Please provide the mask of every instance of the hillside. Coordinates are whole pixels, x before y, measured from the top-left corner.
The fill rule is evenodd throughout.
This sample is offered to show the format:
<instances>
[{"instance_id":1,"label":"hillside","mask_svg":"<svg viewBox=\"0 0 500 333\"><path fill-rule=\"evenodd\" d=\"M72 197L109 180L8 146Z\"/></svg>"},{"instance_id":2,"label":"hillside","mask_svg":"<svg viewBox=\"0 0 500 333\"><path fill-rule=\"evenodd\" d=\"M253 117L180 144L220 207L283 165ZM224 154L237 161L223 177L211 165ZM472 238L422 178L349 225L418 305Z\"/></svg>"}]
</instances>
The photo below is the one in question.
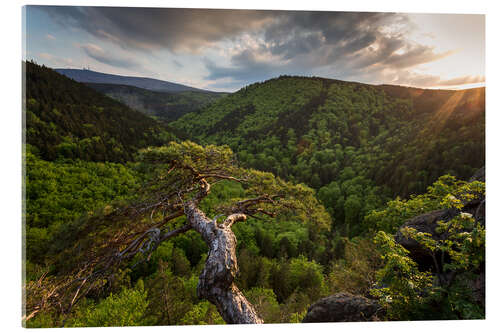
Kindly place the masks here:
<instances>
[{"instance_id":1,"label":"hillside","mask_svg":"<svg viewBox=\"0 0 500 333\"><path fill-rule=\"evenodd\" d=\"M165 143L174 137L159 122L53 70L27 62L26 67L26 131L25 178L26 296L27 312L34 316L26 323L29 327L214 324L230 323L210 300L198 296L200 281L213 253L212 247L229 244L222 241L206 242L215 232L203 236L190 223L194 215L185 211L197 203L205 222L231 233L230 263L238 266L231 291L239 289L266 323L309 321L310 308L332 293L347 303L364 299L385 309L376 320L443 319L484 318L484 297L474 298L470 286L484 276L484 227L474 221L484 204L484 182L463 182L446 173L466 179L484 162L484 89L461 91L433 91L391 86L374 86L317 78L283 77L252 85L209 104L171 123L174 133L187 133L193 141L220 144L202 146L189 141ZM424 272L394 240L392 234L407 220L419 222L435 215L437 210L445 223L457 225L450 243L445 238L440 246L453 255L453 264L458 273L456 282L446 280L442 285L431 284L432 274L443 279L451 275L437 267ZM99 89L149 96L152 102L159 96L140 91L136 87L101 85ZM244 212L246 222L232 224L229 217L233 210ZM470 241L462 230L470 224L475 226ZM344 311L335 310L338 320L349 318ZM143 150L136 156L137 149L150 145L163 145ZM66 284L87 275L81 284ZM461 200L471 200L465 210ZM358 314L364 311L342 306ZM272 171L274 175L249 168ZM384 306L389 298L395 305Z\"/></svg>"},{"instance_id":2,"label":"hillside","mask_svg":"<svg viewBox=\"0 0 500 333\"><path fill-rule=\"evenodd\" d=\"M90 87L136 110L165 121L169 122L177 119L187 113L195 111L227 95L227 93L222 93L199 91L166 92L149 90L127 85L95 83L85 83Z\"/></svg>"},{"instance_id":3,"label":"hillside","mask_svg":"<svg viewBox=\"0 0 500 333\"><path fill-rule=\"evenodd\" d=\"M434 112L438 110L442 113L447 109L446 112L452 110L453 113L463 113L459 116L467 117L466 113L473 114L484 111L485 88L476 88L461 90L451 90L431 89L411 88L402 86L386 85L376 86L385 92L389 96L396 98L411 100L414 108L417 113Z\"/></svg>"},{"instance_id":4,"label":"hillside","mask_svg":"<svg viewBox=\"0 0 500 333\"><path fill-rule=\"evenodd\" d=\"M188 86L167 81L143 77L124 76L97 72L85 69L71 69L57 68L55 71L79 82L113 84L134 86L140 88L157 91L176 92L189 91L208 92L208 91Z\"/></svg>"},{"instance_id":5,"label":"hillside","mask_svg":"<svg viewBox=\"0 0 500 333\"><path fill-rule=\"evenodd\" d=\"M448 173L463 179L470 177L476 169L484 165L485 154L484 145L484 88L459 91L428 90L390 86L377 86L327 79L283 76L261 83L253 84L206 107L198 112L188 114L172 124L202 143L228 144L237 154L241 163L246 166L272 172L283 178L305 183L317 189L319 197L329 210L338 225L343 226L348 233L360 233L365 213L380 206L389 198L424 192L440 175Z\"/></svg>"},{"instance_id":6,"label":"hillside","mask_svg":"<svg viewBox=\"0 0 500 333\"><path fill-rule=\"evenodd\" d=\"M81 83L76 82L44 66L40 66L27 61L23 65L25 73L26 101L26 113L25 117L26 131L26 143L36 147L41 157L46 160L53 160L57 158L76 158L92 161L129 161L138 148L153 145L158 145L174 138L161 123L112 99L101 94Z\"/></svg>"}]
</instances>

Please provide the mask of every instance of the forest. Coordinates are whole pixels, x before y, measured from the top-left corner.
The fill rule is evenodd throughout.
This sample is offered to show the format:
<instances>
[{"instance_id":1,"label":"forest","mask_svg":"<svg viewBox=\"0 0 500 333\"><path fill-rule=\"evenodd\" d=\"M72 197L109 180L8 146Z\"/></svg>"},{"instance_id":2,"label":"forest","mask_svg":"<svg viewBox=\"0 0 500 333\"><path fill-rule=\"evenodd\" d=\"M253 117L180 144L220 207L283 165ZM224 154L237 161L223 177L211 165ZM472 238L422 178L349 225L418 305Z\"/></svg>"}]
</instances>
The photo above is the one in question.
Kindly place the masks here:
<instances>
[{"instance_id":1,"label":"forest","mask_svg":"<svg viewBox=\"0 0 500 333\"><path fill-rule=\"evenodd\" d=\"M192 112L217 100L218 99L227 95L227 93L222 93L198 91L165 92L161 91L154 91L126 85L95 83L84 83L92 88L128 106L133 109L144 113L152 117L168 122L176 120L187 113Z\"/></svg>"},{"instance_id":2,"label":"forest","mask_svg":"<svg viewBox=\"0 0 500 333\"><path fill-rule=\"evenodd\" d=\"M141 92L158 114L136 109L124 96L137 89L123 86L83 85L34 62L25 62L25 139L23 143L25 180L24 323L25 327L69 327L183 325L239 323L293 323L323 321L354 321L480 319L485 317L484 288L485 256L485 113L484 88L464 90L429 90L383 85L378 86L313 77L284 76L246 86L237 92L191 103L195 95L184 101L146 91ZM355 313L328 315L328 306L355 304ZM173 102L182 112L165 106Z\"/></svg>"}]
</instances>

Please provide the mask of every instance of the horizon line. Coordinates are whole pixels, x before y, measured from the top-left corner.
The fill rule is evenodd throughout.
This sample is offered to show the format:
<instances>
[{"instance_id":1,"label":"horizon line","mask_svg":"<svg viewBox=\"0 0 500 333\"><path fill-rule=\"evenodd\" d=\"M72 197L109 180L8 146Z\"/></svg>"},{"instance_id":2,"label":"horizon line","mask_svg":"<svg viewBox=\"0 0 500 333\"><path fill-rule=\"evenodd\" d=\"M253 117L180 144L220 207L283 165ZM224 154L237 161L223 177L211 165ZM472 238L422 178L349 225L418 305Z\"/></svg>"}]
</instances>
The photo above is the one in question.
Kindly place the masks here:
<instances>
[{"instance_id":1,"label":"horizon line","mask_svg":"<svg viewBox=\"0 0 500 333\"><path fill-rule=\"evenodd\" d=\"M153 77L143 76L126 75L96 71L84 66L80 68L74 67L52 67L42 63L46 67L50 68L54 70L59 69L63 69L84 70L102 74L118 76L122 77L135 78L148 79L172 83L192 88L210 92L225 93L234 93L253 84L261 83L278 78L282 76L300 77L309 78L319 78L339 81L353 83L370 85L375 86L394 86L408 88L428 90L445 90L456 91L480 88L486 88L486 83L485 81L473 83L466 83L461 85L447 86L423 87L413 86L405 84L383 83L370 83L358 81L351 81L334 78L317 76L315 75L309 75L281 74L271 78L261 81L255 81L242 86L233 91L221 90L213 90L209 88L201 88L173 81L161 79ZM23 59L24 62L30 61L36 63L33 59L29 60Z\"/></svg>"}]
</instances>

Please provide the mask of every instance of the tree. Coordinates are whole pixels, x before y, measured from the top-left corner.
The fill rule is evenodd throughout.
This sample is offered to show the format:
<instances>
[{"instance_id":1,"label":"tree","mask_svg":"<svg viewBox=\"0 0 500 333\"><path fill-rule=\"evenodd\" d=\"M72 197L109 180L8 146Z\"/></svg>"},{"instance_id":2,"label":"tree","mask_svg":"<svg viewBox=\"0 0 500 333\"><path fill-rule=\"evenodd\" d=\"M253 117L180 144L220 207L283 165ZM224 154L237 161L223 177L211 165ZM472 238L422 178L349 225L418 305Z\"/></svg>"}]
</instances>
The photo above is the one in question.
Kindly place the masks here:
<instances>
[{"instance_id":1,"label":"tree","mask_svg":"<svg viewBox=\"0 0 500 333\"><path fill-rule=\"evenodd\" d=\"M110 204L101 211L85 219L76 220L61 231L57 246L63 250L54 258L52 273L27 284L27 321L41 311L56 310L63 314L69 313L76 302L89 293L97 295L110 285L116 272L132 260L148 260L155 249L164 241L189 231L198 232L210 249L197 285L197 294L215 305L226 323L263 323L253 306L240 291L234 282L238 269L236 254L236 238L231 228L234 223L242 222L250 218L271 218L279 214L286 214L315 225L318 230L328 229L330 225L329 215L315 199L313 190L302 185L295 185L285 182L269 173L243 169L236 165L232 151L226 146L220 147L211 145L203 147L191 142L176 143L172 142L167 146L142 150L139 157L144 172L152 175L139 193L140 200L132 203ZM210 193L212 184L222 181L239 182L244 189L242 197L235 197L214 209L221 214L209 219L203 209L203 201Z\"/></svg>"},{"instance_id":2,"label":"tree","mask_svg":"<svg viewBox=\"0 0 500 333\"><path fill-rule=\"evenodd\" d=\"M446 208L450 214L448 218L438 219L432 233L419 231L415 227L405 226L400 229L401 234L414 242L432 259L432 266L425 271L410 255L410 251L397 242L394 236L381 230L375 235L375 241L383 262L383 267L377 271L377 286L371 290L372 295L376 296L386 308L389 319L407 320L416 319L484 319L484 299L478 296L474 297L474 281L480 281L480 275L484 274L485 252L485 228L478 213L485 203L485 183L480 181L462 182L448 176L443 176L429 188L426 194L415 196L407 201L398 201L390 202L385 210L378 212L387 215L387 219L380 224L390 230L400 216L415 215L438 208ZM477 205L473 210L473 214L467 211L471 202Z\"/></svg>"},{"instance_id":3,"label":"tree","mask_svg":"<svg viewBox=\"0 0 500 333\"><path fill-rule=\"evenodd\" d=\"M77 311L76 315L69 324L73 327L93 327L126 326L146 326L151 324L151 319L147 319L146 312L148 304L147 297L142 280L139 281L135 289L124 289L117 295L112 294L97 305L86 307L80 311Z\"/></svg>"},{"instance_id":4,"label":"tree","mask_svg":"<svg viewBox=\"0 0 500 333\"><path fill-rule=\"evenodd\" d=\"M158 320L153 324L158 325L176 325L180 324L183 317L193 306L189 291L185 287L183 278L174 275L165 262L159 261L158 270L150 280L145 283L147 287L149 305L148 305L149 313Z\"/></svg>"}]
</instances>

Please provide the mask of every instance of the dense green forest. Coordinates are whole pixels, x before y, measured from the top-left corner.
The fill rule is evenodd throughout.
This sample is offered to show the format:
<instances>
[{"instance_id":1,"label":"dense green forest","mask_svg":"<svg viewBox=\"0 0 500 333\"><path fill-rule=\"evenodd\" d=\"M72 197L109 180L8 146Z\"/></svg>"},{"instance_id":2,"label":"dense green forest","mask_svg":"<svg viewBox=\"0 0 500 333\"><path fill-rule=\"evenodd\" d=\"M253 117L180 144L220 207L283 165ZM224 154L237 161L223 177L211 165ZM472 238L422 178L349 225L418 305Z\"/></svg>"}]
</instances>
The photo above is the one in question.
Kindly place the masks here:
<instances>
[{"instance_id":1,"label":"dense green forest","mask_svg":"<svg viewBox=\"0 0 500 333\"><path fill-rule=\"evenodd\" d=\"M375 86L318 78L282 77L254 84L184 115L168 126L45 67L26 62L25 220L26 224L26 327L218 324L225 323L215 304L197 296L197 287L209 250L201 235L193 229L161 242L151 254L139 253L100 281L66 312L54 299L59 281L80 277L73 268L82 269L86 248L93 255L122 236L143 234L146 223L160 223L166 214L151 208L166 188L190 182L190 172L203 169L212 189L199 203L200 209L211 219L255 195L267 198L265 203L246 211L247 220L233 225L239 270L234 282L266 323L301 322L312 304L329 295L346 292L376 300L381 308L376 320L454 319L484 318L484 302L475 297L469 284L484 272L484 221L480 224L470 205L484 197L484 179L467 181L484 163L484 89L457 91L435 91L389 86ZM407 228L402 231L431 253L443 257L436 266L425 266L396 241L399 228L405 221L435 210L445 210L450 217L438 222L441 238ZM186 224L187 216L174 212L165 233ZM165 202L193 199L191 184L179 192ZM127 209L142 212L134 221ZM151 95L151 109L158 100ZM270 200L266 192L278 194Z\"/></svg>"},{"instance_id":2,"label":"dense green forest","mask_svg":"<svg viewBox=\"0 0 500 333\"><path fill-rule=\"evenodd\" d=\"M31 62L25 62L22 69L25 74L25 111L26 142L39 150L41 156L47 160L54 160L58 158L79 159L93 161L106 161L123 162L131 159L133 155L139 148L165 143L175 138L171 129L149 117L93 90L85 85L72 80L46 67L37 65Z\"/></svg>"},{"instance_id":3,"label":"dense green forest","mask_svg":"<svg viewBox=\"0 0 500 333\"><path fill-rule=\"evenodd\" d=\"M133 109L167 122L174 121L187 113L195 111L229 94L221 93L198 91L166 92L154 91L131 86L113 84L85 83L90 87L110 97L123 103Z\"/></svg>"},{"instance_id":4,"label":"dense green forest","mask_svg":"<svg viewBox=\"0 0 500 333\"><path fill-rule=\"evenodd\" d=\"M440 175L450 174L462 179L470 177L476 169L483 166L485 155L484 88L461 91L437 91L389 86L373 86L326 79L283 76L279 78L251 85L196 112L188 114L172 124L202 143L228 144L237 154L240 162L246 166L272 172L281 177L306 184L318 190L318 196L333 216L337 226L344 225L348 236L361 234L363 217L371 210L380 206L389 199L398 196L406 198L411 194L423 193Z\"/></svg>"}]
</instances>

